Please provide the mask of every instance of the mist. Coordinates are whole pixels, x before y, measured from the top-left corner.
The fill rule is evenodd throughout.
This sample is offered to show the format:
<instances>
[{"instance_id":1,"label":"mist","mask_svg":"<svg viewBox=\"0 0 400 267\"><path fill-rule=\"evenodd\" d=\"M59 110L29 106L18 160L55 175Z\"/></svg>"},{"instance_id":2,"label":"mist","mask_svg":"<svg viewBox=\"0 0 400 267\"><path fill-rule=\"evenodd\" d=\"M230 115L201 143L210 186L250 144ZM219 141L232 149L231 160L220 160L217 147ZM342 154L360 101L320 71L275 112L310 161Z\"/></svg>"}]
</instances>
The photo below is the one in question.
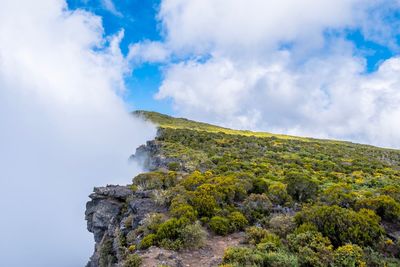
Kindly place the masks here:
<instances>
[{"instance_id":1,"label":"mist","mask_svg":"<svg viewBox=\"0 0 400 267\"><path fill-rule=\"evenodd\" d=\"M1 220L0 257L2 266L13 267L29 266L34 267L67 267L84 266L92 253L94 245L93 236L87 231L84 216L85 204L94 186L129 183L134 175L141 171L140 166L129 164L128 159L138 146L153 138L156 132L154 126L134 118L128 112L121 98L124 91L124 76L131 70L119 48L119 43L123 37L123 31L114 36L105 36L100 18L83 11L70 11L63 0L22 1L0 0L0 173L0 200Z\"/></svg>"}]
</instances>

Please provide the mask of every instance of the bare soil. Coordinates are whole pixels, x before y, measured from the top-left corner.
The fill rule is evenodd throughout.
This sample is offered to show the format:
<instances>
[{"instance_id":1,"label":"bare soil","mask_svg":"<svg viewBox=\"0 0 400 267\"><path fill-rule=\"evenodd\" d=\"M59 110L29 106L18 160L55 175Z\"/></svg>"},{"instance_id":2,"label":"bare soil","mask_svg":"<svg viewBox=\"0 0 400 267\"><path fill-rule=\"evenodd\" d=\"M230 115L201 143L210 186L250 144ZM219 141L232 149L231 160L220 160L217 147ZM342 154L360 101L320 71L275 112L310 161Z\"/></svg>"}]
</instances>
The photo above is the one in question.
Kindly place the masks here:
<instances>
[{"instance_id":1,"label":"bare soil","mask_svg":"<svg viewBox=\"0 0 400 267\"><path fill-rule=\"evenodd\" d=\"M204 246L201 248L194 250L187 250L176 252L156 247L152 247L147 250L142 252L141 256L143 260L143 266L148 267L158 267L162 266L177 267L214 267L220 264L226 248L239 245L244 240L244 233L236 233L228 236L209 236Z\"/></svg>"}]
</instances>

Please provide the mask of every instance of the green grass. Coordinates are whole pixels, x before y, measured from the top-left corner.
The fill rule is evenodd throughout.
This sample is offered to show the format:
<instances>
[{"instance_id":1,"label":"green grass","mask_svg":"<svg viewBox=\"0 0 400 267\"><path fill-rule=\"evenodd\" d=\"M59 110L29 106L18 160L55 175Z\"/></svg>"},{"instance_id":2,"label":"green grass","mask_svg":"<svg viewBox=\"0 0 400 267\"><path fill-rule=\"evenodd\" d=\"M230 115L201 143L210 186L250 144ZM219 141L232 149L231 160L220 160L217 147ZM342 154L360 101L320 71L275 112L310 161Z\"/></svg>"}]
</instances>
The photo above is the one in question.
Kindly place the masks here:
<instances>
[{"instance_id":1,"label":"green grass","mask_svg":"<svg viewBox=\"0 0 400 267\"><path fill-rule=\"evenodd\" d=\"M356 144L348 141L344 141L328 139L321 139L306 137L301 137L281 134L277 134L266 132L261 132L245 130L239 130L222 127L206 123L189 120L185 118L177 118L156 112L150 111L139 110L133 112L134 115L141 117L155 124L160 128L179 129L184 129L200 131L204 131L212 133L222 133L232 135L251 136L263 138L268 137L274 137L279 139L288 140L297 140L305 142L321 142L322 145L327 143L351 146L362 146L366 148L382 149L391 152L400 152L399 150L384 148L380 148L369 145L361 144Z\"/></svg>"}]
</instances>

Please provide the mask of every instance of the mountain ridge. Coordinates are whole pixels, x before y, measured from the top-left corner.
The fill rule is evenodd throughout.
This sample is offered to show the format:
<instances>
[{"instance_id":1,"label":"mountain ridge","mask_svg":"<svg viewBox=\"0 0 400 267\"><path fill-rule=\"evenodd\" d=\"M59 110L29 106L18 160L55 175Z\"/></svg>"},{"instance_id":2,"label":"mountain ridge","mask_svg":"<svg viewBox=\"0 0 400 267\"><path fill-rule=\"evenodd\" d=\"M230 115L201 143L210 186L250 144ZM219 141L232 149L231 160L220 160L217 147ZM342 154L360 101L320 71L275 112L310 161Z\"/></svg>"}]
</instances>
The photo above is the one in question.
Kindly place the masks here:
<instances>
[{"instance_id":1,"label":"mountain ridge","mask_svg":"<svg viewBox=\"0 0 400 267\"><path fill-rule=\"evenodd\" d=\"M132 179L132 183L125 186L110 185L94 189L87 204L85 216L88 230L94 234L96 245L88 267L187 266L219 266L228 267L251 266L301 267L312 266L386 266L391 267L400 266L400 151L346 142L314 139L280 137L272 134L245 132L168 116L153 112L139 111L133 114L155 123L158 129L156 137L137 148L131 159L143 165L147 170Z\"/></svg>"},{"instance_id":2,"label":"mountain ridge","mask_svg":"<svg viewBox=\"0 0 400 267\"><path fill-rule=\"evenodd\" d=\"M290 139L306 141L314 141L329 142L343 144L350 144L363 146L376 148L386 150L392 151L396 151L400 152L400 149L383 147L367 144L344 140L324 138L304 137L291 135L281 134L276 134L267 132L246 130L240 130L228 128L216 125L203 122L199 122L181 117L175 117L157 112L153 111L140 110L136 110L132 112L133 115L149 121L162 128L182 128L187 129L204 131L211 132L222 132L228 134L249 136L264 137L274 137L284 139Z\"/></svg>"}]
</instances>

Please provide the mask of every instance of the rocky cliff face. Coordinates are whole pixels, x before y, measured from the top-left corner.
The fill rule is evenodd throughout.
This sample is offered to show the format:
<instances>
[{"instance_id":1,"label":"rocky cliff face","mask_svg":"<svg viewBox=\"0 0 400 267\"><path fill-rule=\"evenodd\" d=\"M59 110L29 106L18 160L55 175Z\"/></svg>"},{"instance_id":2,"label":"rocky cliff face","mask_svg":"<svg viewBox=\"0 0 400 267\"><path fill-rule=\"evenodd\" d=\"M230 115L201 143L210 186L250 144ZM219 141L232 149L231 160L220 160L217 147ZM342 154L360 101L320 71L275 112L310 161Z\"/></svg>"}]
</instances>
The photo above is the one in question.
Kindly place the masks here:
<instances>
[{"instance_id":1,"label":"rocky cliff face","mask_svg":"<svg viewBox=\"0 0 400 267\"><path fill-rule=\"evenodd\" d=\"M94 192L89 197L92 199L87 203L86 208L85 217L87 221L87 228L94 236L95 242L95 250L86 267L111 266L119 266L126 252L121 246L124 240L121 240L121 236L126 236L130 230L137 228L148 213L155 212L165 212L162 207L158 206L151 197L151 191L134 192L129 188L124 186L108 185L108 186L94 188Z\"/></svg>"},{"instance_id":2,"label":"rocky cliff face","mask_svg":"<svg viewBox=\"0 0 400 267\"><path fill-rule=\"evenodd\" d=\"M105 187L98 187L94 188L94 192L89 196L90 200L86 205L85 218L87 222L87 230L94 234L95 246L94 252L89 261L86 267L119 267L127 251L122 246L125 241L121 237L126 236L132 230L141 225L147 213L166 212L165 207L156 204L152 197L154 191L134 191L127 186L113 185L108 185ZM131 160L135 160L144 166L147 170L166 169L171 160L165 157L161 153L160 146L154 139L141 146L136 150L135 154L131 156Z\"/></svg>"}]
</instances>

